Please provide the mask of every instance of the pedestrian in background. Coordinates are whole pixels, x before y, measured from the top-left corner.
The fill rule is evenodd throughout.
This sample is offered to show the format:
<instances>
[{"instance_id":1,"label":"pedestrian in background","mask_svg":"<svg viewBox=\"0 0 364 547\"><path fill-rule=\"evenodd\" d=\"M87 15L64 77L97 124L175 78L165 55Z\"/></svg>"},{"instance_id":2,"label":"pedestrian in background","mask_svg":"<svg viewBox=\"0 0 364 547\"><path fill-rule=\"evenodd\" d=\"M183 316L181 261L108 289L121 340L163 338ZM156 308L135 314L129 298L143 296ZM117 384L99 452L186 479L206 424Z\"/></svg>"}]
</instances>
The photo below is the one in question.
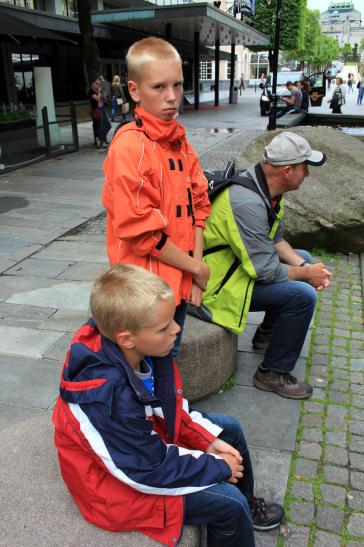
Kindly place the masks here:
<instances>
[{"instance_id":1,"label":"pedestrian in background","mask_svg":"<svg viewBox=\"0 0 364 547\"><path fill-rule=\"evenodd\" d=\"M240 97L241 95L242 90L245 90L244 75L242 72L240 79L239 90Z\"/></svg>"},{"instance_id":2,"label":"pedestrian in background","mask_svg":"<svg viewBox=\"0 0 364 547\"><path fill-rule=\"evenodd\" d=\"M347 80L348 88L348 93L352 92L353 94L353 84L355 80L354 79L354 75L351 73L349 73L348 76L348 82Z\"/></svg>"},{"instance_id":3,"label":"pedestrian in background","mask_svg":"<svg viewBox=\"0 0 364 547\"><path fill-rule=\"evenodd\" d=\"M119 109L119 106L126 102L126 98L122 87L120 81L120 77L117 75L115 75L112 81L111 86L111 121L115 121L115 116ZM125 121L126 119L125 113L122 113L122 120Z\"/></svg>"},{"instance_id":4,"label":"pedestrian in background","mask_svg":"<svg viewBox=\"0 0 364 547\"><path fill-rule=\"evenodd\" d=\"M363 100L364 92L364 76L358 77L361 79L359 79L357 87L358 87L358 94L357 101L357 105L361 105Z\"/></svg>"},{"instance_id":5,"label":"pedestrian in background","mask_svg":"<svg viewBox=\"0 0 364 547\"><path fill-rule=\"evenodd\" d=\"M91 83L88 94L91 106L91 116L93 123L93 129L95 145L99 148L107 148L107 134L111 127L110 121L104 109L104 100L101 88L101 83L100 79L97 79Z\"/></svg>"},{"instance_id":6,"label":"pedestrian in background","mask_svg":"<svg viewBox=\"0 0 364 547\"><path fill-rule=\"evenodd\" d=\"M295 82L296 87L301 91L302 95L301 111L303 111L308 112L309 104L309 93L310 87L308 83L309 82L304 81L304 82L300 81L299 82Z\"/></svg>"},{"instance_id":7,"label":"pedestrian in background","mask_svg":"<svg viewBox=\"0 0 364 547\"><path fill-rule=\"evenodd\" d=\"M341 113L341 107L345 102L346 91L345 86L341 77L336 77L336 86L334 90L333 94L329 103L330 108L332 109L332 113Z\"/></svg>"}]
</instances>

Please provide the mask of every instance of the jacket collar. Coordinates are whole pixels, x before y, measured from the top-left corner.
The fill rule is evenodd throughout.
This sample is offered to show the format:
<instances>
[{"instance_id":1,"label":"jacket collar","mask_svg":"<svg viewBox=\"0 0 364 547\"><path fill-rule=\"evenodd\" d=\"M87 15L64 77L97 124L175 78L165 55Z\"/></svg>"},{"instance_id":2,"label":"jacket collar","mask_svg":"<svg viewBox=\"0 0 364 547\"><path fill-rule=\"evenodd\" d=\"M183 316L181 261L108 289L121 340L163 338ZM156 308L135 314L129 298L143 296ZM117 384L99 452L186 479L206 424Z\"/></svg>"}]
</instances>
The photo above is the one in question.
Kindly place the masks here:
<instances>
[{"instance_id":1,"label":"jacket collar","mask_svg":"<svg viewBox=\"0 0 364 547\"><path fill-rule=\"evenodd\" d=\"M185 128L180 123L175 120L165 121L160 119L144 110L140 107L135 107L135 118L137 126L143 129L144 131L151 140L159 142L162 146L166 147L169 145L181 143L185 138L186 134Z\"/></svg>"}]
</instances>

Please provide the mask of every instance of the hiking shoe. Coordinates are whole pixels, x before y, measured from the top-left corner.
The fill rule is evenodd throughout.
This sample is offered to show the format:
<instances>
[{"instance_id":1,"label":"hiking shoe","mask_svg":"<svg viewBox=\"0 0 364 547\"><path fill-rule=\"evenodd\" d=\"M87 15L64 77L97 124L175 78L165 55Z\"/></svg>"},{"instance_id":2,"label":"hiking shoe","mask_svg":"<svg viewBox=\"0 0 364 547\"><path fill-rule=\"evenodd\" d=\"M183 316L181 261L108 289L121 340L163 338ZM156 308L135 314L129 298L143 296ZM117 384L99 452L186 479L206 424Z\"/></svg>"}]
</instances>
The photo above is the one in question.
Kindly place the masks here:
<instances>
[{"instance_id":1,"label":"hiking shoe","mask_svg":"<svg viewBox=\"0 0 364 547\"><path fill-rule=\"evenodd\" d=\"M257 328L252 340L252 344L255 349L260 349L265 350L268 346L271 340L272 336L272 332L270 331L266 331L262 330L260 324Z\"/></svg>"},{"instance_id":2,"label":"hiking shoe","mask_svg":"<svg viewBox=\"0 0 364 547\"><path fill-rule=\"evenodd\" d=\"M309 398L312 394L312 385L302 382L298 382L296 378L289 373L280 373L267 369L267 372L263 371L259 366L253 378L253 383L255 387L262 390L276 393L286 398L295 399L304 399Z\"/></svg>"},{"instance_id":3,"label":"hiking shoe","mask_svg":"<svg viewBox=\"0 0 364 547\"><path fill-rule=\"evenodd\" d=\"M268 531L278 527L281 523L284 517L284 510L282 506L276 503L267 502L262 498L253 497L249 502L253 525L253 528L258 531Z\"/></svg>"}]
</instances>

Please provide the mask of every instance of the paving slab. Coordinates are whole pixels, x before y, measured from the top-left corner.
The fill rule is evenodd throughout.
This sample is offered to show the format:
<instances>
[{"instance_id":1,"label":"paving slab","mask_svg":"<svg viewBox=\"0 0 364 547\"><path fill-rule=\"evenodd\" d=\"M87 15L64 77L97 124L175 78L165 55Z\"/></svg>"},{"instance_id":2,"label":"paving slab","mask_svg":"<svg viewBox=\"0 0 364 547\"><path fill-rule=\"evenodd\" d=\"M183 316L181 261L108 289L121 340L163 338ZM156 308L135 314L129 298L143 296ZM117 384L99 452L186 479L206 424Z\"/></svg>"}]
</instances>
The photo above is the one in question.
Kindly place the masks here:
<instances>
[{"instance_id":1,"label":"paving slab","mask_svg":"<svg viewBox=\"0 0 364 547\"><path fill-rule=\"evenodd\" d=\"M239 351L238 353L237 362L236 381L238 385L253 386L253 377L256 370L262 361L262 357L261 353L253 350L254 351ZM305 376L305 360L299 357L293 373L300 381L303 381Z\"/></svg>"},{"instance_id":2,"label":"paving slab","mask_svg":"<svg viewBox=\"0 0 364 547\"><path fill-rule=\"evenodd\" d=\"M56 278L60 279L74 281L93 281L103 272L107 269L108 265L103 262L91 262L79 261L68 268Z\"/></svg>"},{"instance_id":3,"label":"paving slab","mask_svg":"<svg viewBox=\"0 0 364 547\"><path fill-rule=\"evenodd\" d=\"M0 253L5 254L11 254L19 250L29 246L33 244L34 240L33 238L20 236L21 235L15 235L10 233L6 233L2 232L4 233L0 233Z\"/></svg>"},{"instance_id":4,"label":"paving slab","mask_svg":"<svg viewBox=\"0 0 364 547\"><path fill-rule=\"evenodd\" d=\"M17 305L0 302L0 324L10 326L15 326L19 327L21 326L29 328L38 328L43 322L47 318L54 314L56 310L53 308L47 308L36 306Z\"/></svg>"},{"instance_id":5,"label":"paving slab","mask_svg":"<svg viewBox=\"0 0 364 547\"><path fill-rule=\"evenodd\" d=\"M57 332L44 330L40 331L33 329L22 327L12 327L4 325L0 325L0 353L11 355L20 355L32 357L40 357L52 346L59 340L61 335Z\"/></svg>"},{"instance_id":6,"label":"paving slab","mask_svg":"<svg viewBox=\"0 0 364 547\"><path fill-rule=\"evenodd\" d=\"M296 433L300 408L300 402L283 398L274 394L247 387L236 386L231 390L213 395L197 403L196 407L206 412L220 412L234 415L242 425L248 441L249 446L260 447L285 451L294 451Z\"/></svg>"},{"instance_id":7,"label":"paving slab","mask_svg":"<svg viewBox=\"0 0 364 547\"><path fill-rule=\"evenodd\" d=\"M63 362L65 359L67 351L69 350L71 341L74 336L74 333L69 333L63 335L50 349L43 354L44 359L50 359Z\"/></svg>"},{"instance_id":8,"label":"paving slab","mask_svg":"<svg viewBox=\"0 0 364 547\"><path fill-rule=\"evenodd\" d=\"M64 283L53 284L47 287L12 294L10 298L7 299L7 303L31 305L35 305L60 309L88 310L90 292L92 283L86 282L78 283L74 282Z\"/></svg>"},{"instance_id":9,"label":"paving slab","mask_svg":"<svg viewBox=\"0 0 364 547\"><path fill-rule=\"evenodd\" d=\"M50 331L57 331L67 333L74 333L88 320L89 316L88 312L85 310L81 311L77 310L71 310L59 309L53 314L44 320L37 328L41 330L44 329ZM1 306L0 308L0 314L1 312Z\"/></svg>"},{"instance_id":10,"label":"paving slab","mask_svg":"<svg viewBox=\"0 0 364 547\"><path fill-rule=\"evenodd\" d=\"M37 258L50 259L55 259L57 260L62 259L75 261L94 262L98 262L107 265L109 264L105 244L96 242L83 242L81 246L77 241L70 242L66 241L56 241L38 253Z\"/></svg>"},{"instance_id":11,"label":"paving slab","mask_svg":"<svg viewBox=\"0 0 364 547\"><path fill-rule=\"evenodd\" d=\"M54 278L58 276L75 263L73 261L57 260L47 260L35 258L28 258L6 271L6 275L14 275L24 277L24 276Z\"/></svg>"},{"instance_id":12,"label":"paving slab","mask_svg":"<svg viewBox=\"0 0 364 547\"><path fill-rule=\"evenodd\" d=\"M0 384L0 402L42 409L47 409L52 403L59 392L59 380L61 369L61 364L55 361L17 356L8 356L0 355L0 370L2 380Z\"/></svg>"}]
</instances>

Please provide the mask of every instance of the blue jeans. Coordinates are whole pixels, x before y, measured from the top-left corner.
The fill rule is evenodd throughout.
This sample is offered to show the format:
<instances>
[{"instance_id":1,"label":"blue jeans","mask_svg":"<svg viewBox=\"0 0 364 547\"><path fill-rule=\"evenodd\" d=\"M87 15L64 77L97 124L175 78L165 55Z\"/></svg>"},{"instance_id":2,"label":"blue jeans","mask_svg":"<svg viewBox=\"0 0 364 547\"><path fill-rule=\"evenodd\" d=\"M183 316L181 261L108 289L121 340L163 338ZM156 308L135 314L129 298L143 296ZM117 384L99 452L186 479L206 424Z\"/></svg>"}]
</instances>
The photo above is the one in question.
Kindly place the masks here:
<instances>
[{"instance_id":1,"label":"blue jeans","mask_svg":"<svg viewBox=\"0 0 364 547\"><path fill-rule=\"evenodd\" d=\"M98 137L101 142L105 142L108 133L111 128L111 124L107 114L104 109L105 108L101 108L102 116L101 115L101 120L99 122L98 133Z\"/></svg>"},{"instance_id":2,"label":"blue jeans","mask_svg":"<svg viewBox=\"0 0 364 547\"><path fill-rule=\"evenodd\" d=\"M264 356L264 364L274 371L283 373L292 371L301 352L303 345L315 308L317 297L316 291L310 284L300 281L288 281L265 284L257 281L254 285L250 307L250 311L266 311L261 328L273 334ZM304 250L296 250L309 264L312 260L311 255Z\"/></svg>"},{"instance_id":3,"label":"blue jeans","mask_svg":"<svg viewBox=\"0 0 364 547\"><path fill-rule=\"evenodd\" d=\"M180 351L183 331L188 306L187 302L183 300L176 308L174 317L174 321L179 325L181 329L176 338L172 352L173 359L177 357Z\"/></svg>"},{"instance_id":4,"label":"blue jeans","mask_svg":"<svg viewBox=\"0 0 364 547\"><path fill-rule=\"evenodd\" d=\"M358 91L357 105L358 104L362 104L363 97L364 93L364 87L360 87Z\"/></svg>"},{"instance_id":5,"label":"blue jeans","mask_svg":"<svg viewBox=\"0 0 364 547\"><path fill-rule=\"evenodd\" d=\"M193 525L207 524L207 547L255 547L254 534L248 500L253 496L254 480L250 457L246 441L239 422L231 416L220 414L203 414L211 421L224 429L219 437L233 446L239 451L243 458L244 476L236 485L226 482L220 483L201 491L185 496L185 523Z\"/></svg>"},{"instance_id":6,"label":"blue jeans","mask_svg":"<svg viewBox=\"0 0 364 547\"><path fill-rule=\"evenodd\" d=\"M117 98L116 96L112 96L111 99L111 117L113 121L115 117L118 112L118 108L119 106L117 103ZM126 120L126 116L123 112L122 115L122 120Z\"/></svg>"}]
</instances>

